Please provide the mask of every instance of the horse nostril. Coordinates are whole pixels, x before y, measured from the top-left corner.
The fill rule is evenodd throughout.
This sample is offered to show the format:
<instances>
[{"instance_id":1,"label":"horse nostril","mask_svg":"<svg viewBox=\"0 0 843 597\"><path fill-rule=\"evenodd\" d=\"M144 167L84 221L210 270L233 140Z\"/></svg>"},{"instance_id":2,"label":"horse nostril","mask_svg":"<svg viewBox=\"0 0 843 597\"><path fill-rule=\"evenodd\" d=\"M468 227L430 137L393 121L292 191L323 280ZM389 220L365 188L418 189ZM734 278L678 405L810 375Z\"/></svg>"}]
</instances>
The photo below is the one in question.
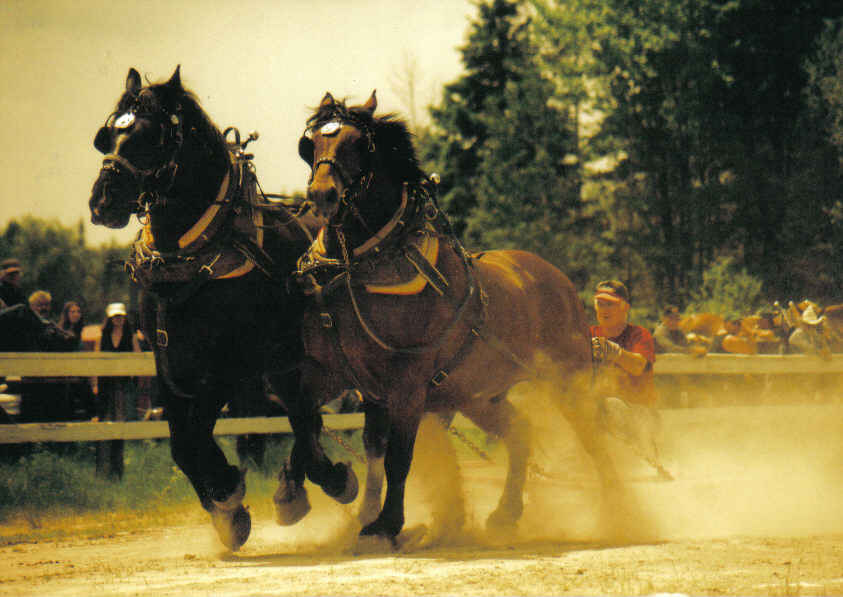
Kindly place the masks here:
<instances>
[{"instance_id":1,"label":"horse nostril","mask_svg":"<svg viewBox=\"0 0 843 597\"><path fill-rule=\"evenodd\" d=\"M336 187L332 185L320 186L312 186L308 189L307 198L322 209L330 207L338 203L339 197Z\"/></svg>"}]
</instances>

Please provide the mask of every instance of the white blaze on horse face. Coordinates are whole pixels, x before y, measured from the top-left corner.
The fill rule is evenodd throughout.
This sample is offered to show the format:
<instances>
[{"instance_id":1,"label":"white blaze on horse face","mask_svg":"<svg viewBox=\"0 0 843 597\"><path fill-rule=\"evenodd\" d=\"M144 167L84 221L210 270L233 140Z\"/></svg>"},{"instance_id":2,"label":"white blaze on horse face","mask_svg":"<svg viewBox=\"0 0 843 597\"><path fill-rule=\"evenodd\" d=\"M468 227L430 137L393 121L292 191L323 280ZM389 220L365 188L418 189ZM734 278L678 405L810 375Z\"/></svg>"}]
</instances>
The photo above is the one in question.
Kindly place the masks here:
<instances>
[{"instance_id":1,"label":"white blaze on horse face","mask_svg":"<svg viewBox=\"0 0 843 597\"><path fill-rule=\"evenodd\" d=\"M131 112L127 112L123 114L115 121L114 126L115 128L120 130L128 128L134 123L135 119L135 114Z\"/></svg>"}]
</instances>

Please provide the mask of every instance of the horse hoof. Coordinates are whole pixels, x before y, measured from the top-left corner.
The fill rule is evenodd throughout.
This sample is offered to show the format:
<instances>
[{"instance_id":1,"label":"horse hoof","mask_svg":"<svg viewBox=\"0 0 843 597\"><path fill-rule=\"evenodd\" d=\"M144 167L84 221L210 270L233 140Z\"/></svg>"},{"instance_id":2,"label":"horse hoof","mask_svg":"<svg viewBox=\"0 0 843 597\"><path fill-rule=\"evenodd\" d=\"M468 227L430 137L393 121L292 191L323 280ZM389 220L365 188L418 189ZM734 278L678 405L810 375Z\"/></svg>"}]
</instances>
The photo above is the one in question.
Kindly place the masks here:
<instances>
[{"instance_id":1,"label":"horse hoof","mask_svg":"<svg viewBox=\"0 0 843 597\"><path fill-rule=\"evenodd\" d=\"M326 493L341 504L348 504L353 502L356 498L358 493L359 487L356 475L353 470L350 463L337 463L337 467L344 467L345 471L345 478L342 491L337 494L329 493L326 489Z\"/></svg>"},{"instance_id":2,"label":"horse hoof","mask_svg":"<svg viewBox=\"0 0 843 597\"><path fill-rule=\"evenodd\" d=\"M499 507L491 513L486 522L486 527L488 531L495 533L506 533L513 532L517 525L517 521L519 517L506 508Z\"/></svg>"},{"instance_id":3,"label":"horse hoof","mask_svg":"<svg viewBox=\"0 0 843 597\"><path fill-rule=\"evenodd\" d=\"M218 536L225 547L232 551L237 551L247 540L250 534L251 526L251 518L247 509L241 504L233 510L226 510L219 508L215 508L211 513L211 518L213 525L217 532Z\"/></svg>"},{"instance_id":4,"label":"horse hoof","mask_svg":"<svg viewBox=\"0 0 843 597\"><path fill-rule=\"evenodd\" d=\"M290 526L302 520L309 512L311 508L307 495L306 489L302 487L292 493L289 486L282 483L276 491L273 497L277 524L284 526Z\"/></svg>"},{"instance_id":5,"label":"horse hoof","mask_svg":"<svg viewBox=\"0 0 843 597\"><path fill-rule=\"evenodd\" d=\"M385 524L380 517L378 519L362 528L359 534L360 537L379 537L390 541L394 549L397 548L397 543L396 538L401 530L403 523L397 528L389 528L386 523Z\"/></svg>"}]
</instances>

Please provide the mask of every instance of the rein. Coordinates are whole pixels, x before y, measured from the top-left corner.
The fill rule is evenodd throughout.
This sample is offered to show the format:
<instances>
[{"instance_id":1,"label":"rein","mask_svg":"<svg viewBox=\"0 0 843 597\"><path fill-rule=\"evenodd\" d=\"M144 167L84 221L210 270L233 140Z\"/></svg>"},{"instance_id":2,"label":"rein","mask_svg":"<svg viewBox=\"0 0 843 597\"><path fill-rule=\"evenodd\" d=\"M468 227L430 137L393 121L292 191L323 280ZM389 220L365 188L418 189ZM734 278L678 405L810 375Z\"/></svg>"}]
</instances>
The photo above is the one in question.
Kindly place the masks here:
<instances>
[{"instance_id":1,"label":"rein","mask_svg":"<svg viewBox=\"0 0 843 597\"><path fill-rule=\"evenodd\" d=\"M383 350L396 354L409 355L422 355L438 350L451 336L457 325L464 319L466 312L474 297L480 295L480 312L475 323L471 326L461 347L446 366L438 370L430 380L430 385L439 386L452 370L468 355L476 339L483 338L481 331L485 321L485 294L476 279L470 257L453 234L446 217L439 209L430 190L430 181L411 187L405 183L401 204L389 222L359 247L350 249L341 228L336 230L341 252L341 258L331 258L315 253L313 245L299 261L295 277L304 288L305 294L314 296L319 308L321 325L331 340L334 352L351 381L363 394L378 401L382 400L378 393L366 388L352 367L342 347L334 317L328 304L328 296L342 285L346 289L357 321L364 333ZM363 315L359 305L354 274L375 267L377 262L389 257L390 249L399 249L402 256L407 257L440 295L444 297L448 282L434 264L416 265L406 249L406 240L410 233L424 229L429 225L440 238L447 238L452 249L460 256L467 282L466 293L457 301L447 298L454 308L454 314L440 334L429 342L407 346L396 346L383 339L372 327ZM325 284L319 284L316 277L325 272L329 274L336 270L341 270L331 276ZM420 254L419 261L427 263Z\"/></svg>"}]
</instances>

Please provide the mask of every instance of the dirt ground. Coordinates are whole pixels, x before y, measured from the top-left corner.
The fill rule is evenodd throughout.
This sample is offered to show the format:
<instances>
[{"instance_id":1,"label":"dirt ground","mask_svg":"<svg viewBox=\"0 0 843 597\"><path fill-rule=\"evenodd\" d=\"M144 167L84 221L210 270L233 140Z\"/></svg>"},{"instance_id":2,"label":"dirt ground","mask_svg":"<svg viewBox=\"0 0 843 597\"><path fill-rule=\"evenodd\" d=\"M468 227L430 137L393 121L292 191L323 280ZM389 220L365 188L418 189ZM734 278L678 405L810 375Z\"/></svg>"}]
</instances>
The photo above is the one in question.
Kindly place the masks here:
<instances>
[{"instance_id":1,"label":"dirt ground","mask_svg":"<svg viewBox=\"0 0 843 597\"><path fill-rule=\"evenodd\" d=\"M311 485L312 512L298 525L288 528L275 526L269 504L251 504L254 532L240 552L226 553L200 512L186 516L182 524L166 526L151 519L147 528L104 536L0 546L0 595L464 595L654 594L799 595L843 595L843 405L766 406L663 410L663 461L677 479L665 482L618 442L611 445L625 482L619 493L601 497L596 477L563 423L543 415L535 420L534 463L527 485L525 514L515 535L490 536L483 523L499 497L507 459L498 446L477 446L491 455L492 463L477 457L460 457L459 474L442 454L443 437L434 425L423 425L407 490L407 524L400 548L357 542L356 504L340 507ZM464 516L465 526L456 531L454 520Z\"/></svg>"}]
</instances>

